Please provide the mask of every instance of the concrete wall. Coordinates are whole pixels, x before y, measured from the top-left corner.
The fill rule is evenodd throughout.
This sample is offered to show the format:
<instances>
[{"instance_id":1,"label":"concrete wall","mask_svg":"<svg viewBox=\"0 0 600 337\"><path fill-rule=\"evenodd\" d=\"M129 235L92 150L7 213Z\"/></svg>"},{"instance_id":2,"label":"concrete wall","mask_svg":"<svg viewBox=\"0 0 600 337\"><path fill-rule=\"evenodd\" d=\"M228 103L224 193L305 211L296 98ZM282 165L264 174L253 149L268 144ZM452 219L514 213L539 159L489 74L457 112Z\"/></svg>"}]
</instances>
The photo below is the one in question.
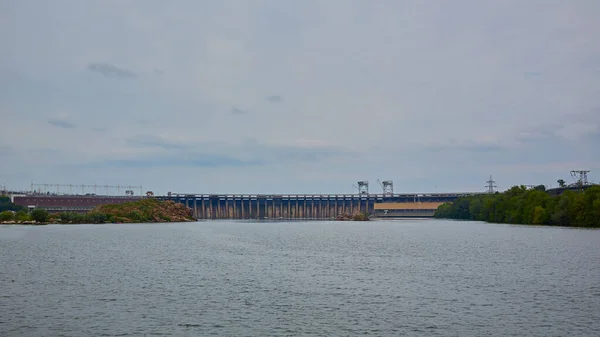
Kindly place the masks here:
<instances>
[{"instance_id":1,"label":"concrete wall","mask_svg":"<svg viewBox=\"0 0 600 337\"><path fill-rule=\"evenodd\" d=\"M14 204L26 207L31 206L38 208L42 208L55 211L56 210L67 210L71 209L75 210L92 209L96 206L104 204L118 204L131 201L139 200L143 197L91 196L55 196L33 195L28 196L14 196Z\"/></svg>"},{"instance_id":2,"label":"concrete wall","mask_svg":"<svg viewBox=\"0 0 600 337\"><path fill-rule=\"evenodd\" d=\"M436 210L439 206L443 204L443 202L405 202L403 203L377 203L373 206L375 210L404 210L408 209L419 210Z\"/></svg>"}]
</instances>

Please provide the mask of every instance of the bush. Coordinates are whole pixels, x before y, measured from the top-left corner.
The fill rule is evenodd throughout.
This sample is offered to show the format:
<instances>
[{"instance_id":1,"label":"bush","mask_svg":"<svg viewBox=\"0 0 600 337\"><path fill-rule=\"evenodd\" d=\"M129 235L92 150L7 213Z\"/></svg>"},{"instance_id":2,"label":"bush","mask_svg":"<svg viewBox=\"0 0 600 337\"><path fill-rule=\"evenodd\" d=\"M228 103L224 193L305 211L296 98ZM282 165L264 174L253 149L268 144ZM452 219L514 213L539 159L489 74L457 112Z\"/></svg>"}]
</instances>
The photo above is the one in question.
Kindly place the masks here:
<instances>
[{"instance_id":1,"label":"bush","mask_svg":"<svg viewBox=\"0 0 600 337\"><path fill-rule=\"evenodd\" d=\"M14 219L14 215L13 212L9 211L5 211L0 213L0 221L10 221Z\"/></svg>"},{"instance_id":2,"label":"bush","mask_svg":"<svg viewBox=\"0 0 600 337\"><path fill-rule=\"evenodd\" d=\"M77 213L64 212L60 214L60 222L64 224L75 223L81 223L85 222L85 215L84 215Z\"/></svg>"},{"instance_id":3,"label":"bush","mask_svg":"<svg viewBox=\"0 0 600 337\"><path fill-rule=\"evenodd\" d=\"M46 210L42 209L34 209L31 213L31 219L37 222L47 222L48 218L48 213Z\"/></svg>"},{"instance_id":4,"label":"bush","mask_svg":"<svg viewBox=\"0 0 600 337\"><path fill-rule=\"evenodd\" d=\"M20 211L19 211L15 214L14 219L19 222L28 221L32 220L31 219L31 216L26 212L22 210Z\"/></svg>"},{"instance_id":5,"label":"bush","mask_svg":"<svg viewBox=\"0 0 600 337\"><path fill-rule=\"evenodd\" d=\"M108 218L107 214L101 213L94 212L86 214L85 218L86 222L92 223L95 224L101 224L107 222Z\"/></svg>"}]
</instances>

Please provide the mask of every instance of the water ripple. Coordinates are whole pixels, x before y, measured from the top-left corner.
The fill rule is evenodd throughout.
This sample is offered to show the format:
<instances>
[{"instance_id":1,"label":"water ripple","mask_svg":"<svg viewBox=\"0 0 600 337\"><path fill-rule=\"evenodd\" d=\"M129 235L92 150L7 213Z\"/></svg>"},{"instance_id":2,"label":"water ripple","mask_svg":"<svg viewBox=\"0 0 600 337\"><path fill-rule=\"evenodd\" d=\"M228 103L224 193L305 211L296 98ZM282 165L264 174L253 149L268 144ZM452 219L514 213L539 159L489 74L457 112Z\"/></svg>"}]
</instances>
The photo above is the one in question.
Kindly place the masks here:
<instances>
[{"instance_id":1,"label":"water ripple","mask_svg":"<svg viewBox=\"0 0 600 337\"><path fill-rule=\"evenodd\" d=\"M220 221L179 224L83 226L46 226L40 227L0 226L0 318L0 335L5 336L326 336L366 335L443 336L589 336L600 335L600 249L600 232L561 228L527 227L439 221L387 221L362 223L311 222L269 223L233 222Z\"/></svg>"}]
</instances>

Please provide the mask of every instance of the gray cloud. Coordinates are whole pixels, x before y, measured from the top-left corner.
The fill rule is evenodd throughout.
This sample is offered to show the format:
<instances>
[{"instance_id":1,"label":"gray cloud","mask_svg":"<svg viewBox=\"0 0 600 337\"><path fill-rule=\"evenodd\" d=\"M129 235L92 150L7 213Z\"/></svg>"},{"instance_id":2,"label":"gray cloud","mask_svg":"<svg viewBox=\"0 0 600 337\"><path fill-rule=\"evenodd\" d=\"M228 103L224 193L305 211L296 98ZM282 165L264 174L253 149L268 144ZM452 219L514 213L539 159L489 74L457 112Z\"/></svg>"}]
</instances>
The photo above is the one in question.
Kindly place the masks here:
<instances>
[{"instance_id":1,"label":"gray cloud","mask_svg":"<svg viewBox=\"0 0 600 337\"><path fill-rule=\"evenodd\" d=\"M278 103L283 101L283 96L279 95L271 95L266 98L269 102L274 103Z\"/></svg>"},{"instance_id":2,"label":"gray cloud","mask_svg":"<svg viewBox=\"0 0 600 337\"><path fill-rule=\"evenodd\" d=\"M14 155L14 151L11 147L5 146L0 146L0 157L6 157Z\"/></svg>"},{"instance_id":3,"label":"gray cloud","mask_svg":"<svg viewBox=\"0 0 600 337\"><path fill-rule=\"evenodd\" d=\"M92 130L93 131L101 133L103 133L107 131L107 129L102 127L93 127Z\"/></svg>"},{"instance_id":4,"label":"gray cloud","mask_svg":"<svg viewBox=\"0 0 600 337\"><path fill-rule=\"evenodd\" d=\"M246 110L243 110L236 107L232 107L230 110L230 113L236 115L240 115L245 114L249 111Z\"/></svg>"},{"instance_id":5,"label":"gray cloud","mask_svg":"<svg viewBox=\"0 0 600 337\"><path fill-rule=\"evenodd\" d=\"M76 127L76 125L68 121L64 120L54 119L52 119L48 121L48 123L54 126L59 128L72 129Z\"/></svg>"},{"instance_id":6,"label":"gray cloud","mask_svg":"<svg viewBox=\"0 0 600 337\"><path fill-rule=\"evenodd\" d=\"M0 159L0 175L16 177L13 184L27 186L31 180L75 182L141 180L156 192L163 188L260 192L264 190L350 192L354 180L393 179L402 192L420 192L439 185L438 191L481 189L480 176L492 175L503 187L515 183L551 183L571 168L591 168L590 180L600 176L600 159L595 155L600 142L599 91L600 47L593 43L600 25L594 13L600 11L600 1L494 0L490 3L470 0L414 2L408 11L402 1L367 2L352 0L240 3L233 8L222 1L187 1L177 7L139 0L121 3L54 1L43 10L48 15L31 17L27 3L15 0L11 13L0 20L0 44L11 53L0 53L0 78L0 99L3 116L0 143L13 147L10 165ZM62 120L54 127L75 129L47 138L48 120L59 121L53 111L68 111L78 118ZM27 156L32 150L50 148L61 149L51 155ZM103 169L80 170L77 165L93 162ZM151 169L126 169L150 164ZM81 76L81 64L88 76Z\"/></svg>"},{"instance_id":7,"label":"gray cloud","mask_svg":"<svg viewBox=\"0 0 600 337\"><path fill-rule=\"evenodd\" d=\"M543 141L548 141L549 139L553 139L557 137L557 133L561 126L557 124L547 124L541 123L537 127L528 129L530 130L520 132L514 137L518 142L527 143Z\"/></svg>"},{"instance_id":8,"label":"gray cloud","mask_svg":"<svg viewBox=\"0 0 600 337\"><path fill-rule=\"evenodd\" d=\"M250 166L260 165L260 162L245 161L232 157L221 155L198 154L193 157L184 158L177 156L155 156L142 158L126 159L113 159L102 162L96 162L86 166L95 168L99 167L134 168L146 168L169 167L221 168L228 167L238 168Z\"/></svg>"},{"instance_id":9,"label":"gray cloud","mask_svg":"<svg viewBox=\"0 0 600 337\"><path fill-rule=\"evenodd\" d=\"M257 145L254 151L256 153L266 161L273 163L282 162L287 162L291 163L298 162L318 162L336 158L354 156L358 156L358 153L344 148L328 146L326 147L309 147L287 146L271 146Z\"/></svg>"},{"instance_id":10,"label":"gray cloud","mask_svg":"<svg viewBox=\"0 0 600 337\"><path fill-rule=\"evenodd\" d=\"M181 143L171 142L165 140L159 137L151 135L142 135L133 137L127 139L127 143L132 146L137 147L155 147L169 150L176 149L185 149L189 148L189 145Z\"/></svg>"},{"instance_id":11,"label":"gray cloud","mask_svg":"<svg viewBox=\"0 0 600 337\"><path fill-rule=\"evenodd\" d=\"M321 162L333 159L358 155L353 151L335 147L308 147L276 145L265 145L251 139L239 145L233 145L222 142L199 142L167 141L159 137L149 135L132 137L127 139L127 143L135 148L143 148L147 149L154 148L168 151L157 152L149 154L129 155L125 158L119 158L115 157L86 164L87 167L99 166L106 167L192 167L228 167L267 166L277 164L292 164Z\"/></svg>"},{"instance_id":12,"label":"gray cloud","mask_svg":"<svg viewBox=\"0 0 600 337\"><path fill-rule=\"evenodd\" d=\"M524 76L529 78L530 77L537 77L541 75L541 73L539 72L526 72L525 71Z\"/></svg>"},{"instance_id":13,"label":"gray cloud","mask_svg":"<svg viewBox=\"0 0 600 337\"><path fill-rule=\"evenodd\" d=\"M431 145L427 146L424 148L432 152L449 152L456 151L474 153L474 154L481 153L485 153L502 151L507 149L507 147L500 144L487 142L484 141L480 142L477 141L457 142L449 140L448 142Z\"/></svg>"},{"instance_id":14,"label":"gray cloud","mask_svg":"<svg viewBox=\"0 0 600 337\"><path fill-rule=\"evenodd\" d=\"M111 64L103 63L90 63L87 68L91 71L100 73L107 77L124 78L134 78L138 76L133 72L116 66Z\"/></svg>"}]
</instances>

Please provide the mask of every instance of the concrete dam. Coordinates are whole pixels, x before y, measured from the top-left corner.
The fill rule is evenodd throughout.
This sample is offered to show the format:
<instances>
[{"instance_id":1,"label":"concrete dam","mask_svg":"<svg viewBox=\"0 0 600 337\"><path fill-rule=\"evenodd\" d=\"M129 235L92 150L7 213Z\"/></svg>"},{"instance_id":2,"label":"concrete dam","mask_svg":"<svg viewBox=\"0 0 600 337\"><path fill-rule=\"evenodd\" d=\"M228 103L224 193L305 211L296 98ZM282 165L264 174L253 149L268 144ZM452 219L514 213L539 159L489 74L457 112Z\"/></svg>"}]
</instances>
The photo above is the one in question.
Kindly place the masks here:
<instances>
[{"instance_id":1,"label":"concrete dam","mask_svg":"<svg viewBox=\"0 0 600 337\"><path fill-rule=\"evenodd\" d=\"M184 204L193 210L194 216L198 219L332 219L342 214L350 214L365 213L377 218L423 218L432 217L438 206L446 202L451 202L462 196L474 195L478 193L447 193L443 194L287 194L283 195L243 194L178 194L163 196L111 196L89 195L46 195L42 194L16 195L13 198L14 203L29 208L41 208L53 212L77 212L84 213L91 210L96 206L106 204L115 204L138 200L145 198L155 198L161 200L169 200Z\"/></svg>"},{"instance_id":2,"label":"concrete dam","mask_svg":"<svg viewBox=\"0 0 600 337\"><path fill-rule=\"evenodd\" d=\"M237 195L193 194L162 196L155 197L161 200L170 200L184 204L193 210L196 219L332 219L341 214L367 213L377 218L421 218L432 217L438 206L446 202L450 202L460 197L472 195L476 193L449 193L447 194L394 194L390 195L376 194L359 194L261 195Z\"/></svg>"}]
</instances>

